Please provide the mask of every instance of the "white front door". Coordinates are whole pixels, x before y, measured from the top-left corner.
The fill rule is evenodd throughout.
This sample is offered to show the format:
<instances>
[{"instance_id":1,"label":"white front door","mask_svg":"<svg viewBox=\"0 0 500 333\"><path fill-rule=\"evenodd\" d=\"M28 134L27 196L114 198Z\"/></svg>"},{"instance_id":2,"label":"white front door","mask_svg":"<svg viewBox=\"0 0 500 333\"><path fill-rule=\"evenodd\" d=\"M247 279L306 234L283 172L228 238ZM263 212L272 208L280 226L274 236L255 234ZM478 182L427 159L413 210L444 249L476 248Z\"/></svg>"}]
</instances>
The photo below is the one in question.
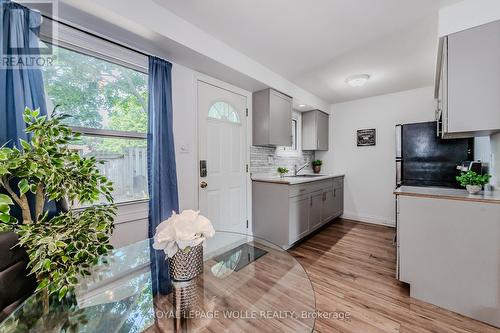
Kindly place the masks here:
<instances>
[{"instance_id":1,"label":"white front door","mask_svg":"<svg viewBox=\"0 0 500 333\"><path fill-rule=\"evenodd\" d=\"M199 208L202 214L208 217L212 222L216 230L246 233L247 223L247 196L246 147L247 97L199 80L197 84L198 96L198 111L199 169ZM202 172L205 167L206 173Z\"/></svg>"}]
</instances>

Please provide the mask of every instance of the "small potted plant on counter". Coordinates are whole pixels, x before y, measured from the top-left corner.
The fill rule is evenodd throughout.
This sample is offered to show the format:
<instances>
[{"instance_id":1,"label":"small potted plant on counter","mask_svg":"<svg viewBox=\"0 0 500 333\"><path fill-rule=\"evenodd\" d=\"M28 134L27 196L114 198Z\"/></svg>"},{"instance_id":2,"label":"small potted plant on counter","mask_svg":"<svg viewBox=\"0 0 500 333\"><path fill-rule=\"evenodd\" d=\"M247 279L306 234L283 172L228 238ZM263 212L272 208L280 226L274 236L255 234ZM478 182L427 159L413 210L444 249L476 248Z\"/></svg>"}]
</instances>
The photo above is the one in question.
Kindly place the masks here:
<instances>
[{"instance_id":1,"label":"small potted plant on counter","mask_svg":"<svg viewBox=\"0 0 500 333\"><path fill-rule=\"evenodd\" d=\"M466 187L467 191L471 194L475 194L479 193L482 189L484 185L488 184L491 177L491 175L487 174L481 175L471 170L466 172L462 172L461 175L456 177L457 181L459 182L461 186Z\"/></svg>"},{"instance_id":2,"label":"small potted plant on counter","mask_svg":"<svg viewBox=\"0 0 500 333\"><path fill-rule=\"evenodd\" d=\"M285 174L286 174L290 171L285 167L278 167L277 170L280 176L280 178L284 178Z\"/></svg>"},{"instance_id":3,"label":"small potted plant on counter","mask_svg":"<svg viewBox=\"0 0 500 333\"><path fill-rule=\"evenodd\" d=\"M314 173L315 173L317 174L321 172L322 160L316 160L312 162L313 169Z\"/></svg>"}]
</instances>

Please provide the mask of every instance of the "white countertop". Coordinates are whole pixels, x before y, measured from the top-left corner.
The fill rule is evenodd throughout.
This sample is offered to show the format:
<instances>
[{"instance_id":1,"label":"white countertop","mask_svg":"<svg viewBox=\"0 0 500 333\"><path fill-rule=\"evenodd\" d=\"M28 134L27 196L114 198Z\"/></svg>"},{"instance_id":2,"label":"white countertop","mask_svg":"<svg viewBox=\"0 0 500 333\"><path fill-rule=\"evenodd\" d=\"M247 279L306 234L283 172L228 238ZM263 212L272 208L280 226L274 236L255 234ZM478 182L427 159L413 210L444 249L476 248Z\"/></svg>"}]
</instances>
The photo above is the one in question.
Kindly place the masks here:
<instances>
[{"instance_id":1,"label":"white countertop","mask_svg":"<svg viewBox=\"0 0 500 333\"><path fill-rule=\"evenodd\" d=\"M393 194L399 195L421 197L427 197L431 198L455 200L482 202L500 204L500 191L483 191L478 194L474 195L469 194L465 189L440 188L438 187L424 187L402 186L395 190Z\"/></svg>"},{"instance_id":2,"label":"white countertop","mask_svg":"<svg viewBox=\"0 0 500 333\"><path fill-rule=\"evenodd\" d=\"M297 177L286 177L282 178L278 177L260 176L252 176L252 180L258 182L264 182L281 184L292 185L305 183L319 181L332 178L340 177L344 177L344 174L339 174L329 175L323 174L315 175L315 177L302 176L302 178L300 173Z\"/></svg>"}]
</instances>

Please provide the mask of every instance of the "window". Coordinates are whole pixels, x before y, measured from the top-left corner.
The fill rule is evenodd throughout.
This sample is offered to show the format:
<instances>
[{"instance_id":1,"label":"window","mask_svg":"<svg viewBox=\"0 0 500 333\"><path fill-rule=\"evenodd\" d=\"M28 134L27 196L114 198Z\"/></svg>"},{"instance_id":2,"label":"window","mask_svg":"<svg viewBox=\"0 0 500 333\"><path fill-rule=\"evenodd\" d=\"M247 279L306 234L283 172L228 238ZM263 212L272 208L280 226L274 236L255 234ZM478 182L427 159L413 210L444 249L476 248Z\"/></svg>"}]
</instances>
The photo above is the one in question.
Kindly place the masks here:
<instances>
[{"instance_id":1,"label":"window","mask_svg":"<svg viewBox=\"0 0 500 333\"><path fill-rule=\"evenodd\" d=\"M219 101L213 104L210 108L208 112L208 117L214 119L227 121L233 123L241 123L237 111L233 107L233 106L226 102Z\"/></svg>"},{"instance_id":2,"label":"window","mask_svg":"<svg viewBox=\"0 0 500 333\"><path fill-rule=\"evenodd\" d=\"M298 135L297 134L297 119L292 119L292 150L298 150L297 139Z\"/></svg>"},{"instance_id":3,"label":"window","mask_svg":"<svg viewBox=\"0 0 500 333\"><path fill-rule=\"evenodd\" d=\"M147 182L147 143L146 139L147 127L147 74L81 51L54 45L54 65L42 68L49 112L53 106L59 105L58 111L70 115L66 122L77 132L83 133L81 137L72 147L84 156L93 156L104 162L100 167L103 174L113 181L115 203L146 199L148 191Z\"/></svg>"},{"instance_id":4,"label":"window","mask_svg":"<svg viewBox=\"0 0 500 333\"><path fill-rule=\"evenodd\" d=\"M294 110L292 113L291 128L291 145L287 146L282 146L279 150L286 153L286 156L299 156L301 149L301 132L300 134L302 114L299 112Z\"/></svg>"}]
</instances>

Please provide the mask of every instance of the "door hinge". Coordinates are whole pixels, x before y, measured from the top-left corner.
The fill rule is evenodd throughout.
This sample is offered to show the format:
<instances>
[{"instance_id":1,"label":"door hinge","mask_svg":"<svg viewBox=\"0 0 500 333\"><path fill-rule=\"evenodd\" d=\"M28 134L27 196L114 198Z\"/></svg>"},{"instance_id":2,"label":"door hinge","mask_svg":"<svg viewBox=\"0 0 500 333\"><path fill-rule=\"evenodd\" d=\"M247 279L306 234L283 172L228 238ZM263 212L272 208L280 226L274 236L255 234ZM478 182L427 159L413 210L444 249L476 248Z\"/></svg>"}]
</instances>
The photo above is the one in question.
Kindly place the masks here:
<instances>
[{"instance_id":1,"label":"door hinge","mask_svg":"<svg viewBox=\"0 0 500 333\"><path fill-rule=\"evenodd\" d=\"M246 226L247 230L249 226L249 222L247 219L246 221Z\"/></svg>"},{"instance_id":2,"label":"door hinge","mask_svg":"<svg viewBox=\"0 0 500 333\"><path fill-rule=\"evenodd\" d=\"M249 170L249 166L250 165L246 164L246 171L248 174Z\"/></svg>"},{"instance_id":3,"label":"door hinge","mask_svg":"<svg viewBox=\"0 0 500 333\"><path fill-rule=\"evenodd\" d=\"M248 118L248 108L246 108L246 115Z\"/></svg>"}]
</instances>

